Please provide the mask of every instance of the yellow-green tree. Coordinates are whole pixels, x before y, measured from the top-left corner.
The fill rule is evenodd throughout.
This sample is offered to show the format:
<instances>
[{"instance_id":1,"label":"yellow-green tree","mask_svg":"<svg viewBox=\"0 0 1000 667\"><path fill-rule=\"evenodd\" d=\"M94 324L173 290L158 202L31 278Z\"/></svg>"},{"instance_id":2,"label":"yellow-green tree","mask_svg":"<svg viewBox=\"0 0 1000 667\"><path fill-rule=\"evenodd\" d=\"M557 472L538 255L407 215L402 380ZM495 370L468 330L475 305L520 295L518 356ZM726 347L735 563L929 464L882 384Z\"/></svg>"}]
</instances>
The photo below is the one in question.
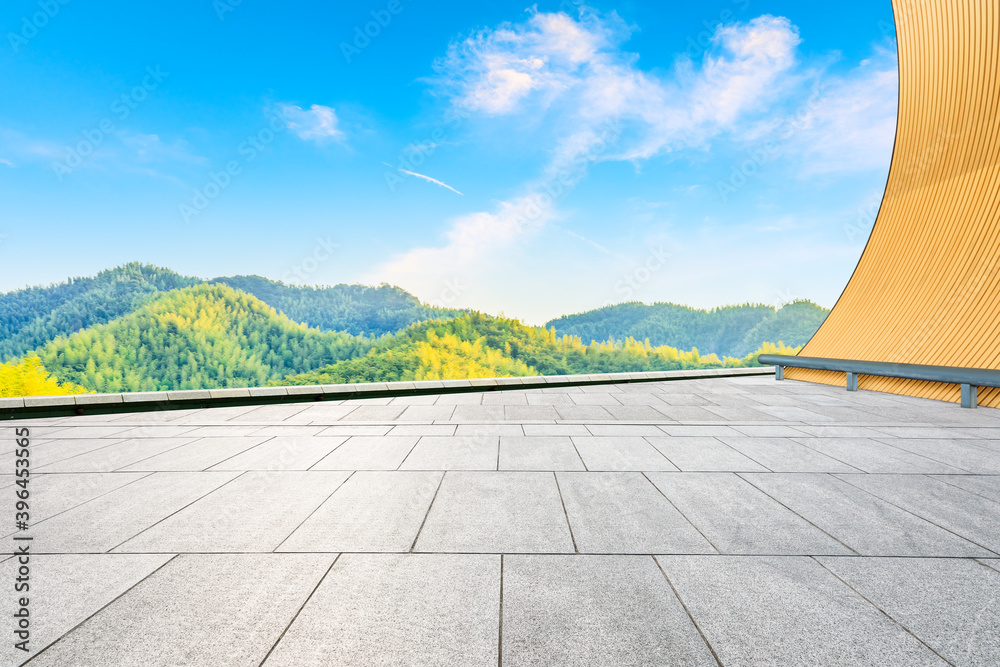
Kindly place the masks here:
<instances>
[{"instance_id":1,"label":"yellow-green tree","mask_svg":"<svg viewBox=\"0 0 1000 667\"><path fill-rule=\"evenodd\" d=\"M84 387L70 383L61 383L47 372L38 356L28 356L18 361L13 361L6 364L0 364L0 397L13 397L67 395L89 393Z\"/></svg>"}]
</instances>

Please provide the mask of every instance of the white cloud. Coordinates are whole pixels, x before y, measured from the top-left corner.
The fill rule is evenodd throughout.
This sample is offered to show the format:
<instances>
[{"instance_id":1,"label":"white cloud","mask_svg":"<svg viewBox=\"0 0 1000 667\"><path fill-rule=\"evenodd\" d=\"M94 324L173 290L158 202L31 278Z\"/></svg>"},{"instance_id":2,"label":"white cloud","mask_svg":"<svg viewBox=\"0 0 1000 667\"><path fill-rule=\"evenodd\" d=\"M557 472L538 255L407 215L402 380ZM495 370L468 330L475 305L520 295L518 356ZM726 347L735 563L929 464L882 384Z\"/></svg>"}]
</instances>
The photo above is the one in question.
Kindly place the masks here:
<instances>
[{"instance_id":1,"label":"white cloud","mask_svg":"<svg viewBox=\"0 0 1000 667\"><path fill-rule=\"evenodd\" d=\"M403 169L399 169L400 172L408 175L413 176L431 183L447 189L464 196L463 193L451 186L441 181L426 175Z\"/></svg>"},{"instance_id":2,"label":"white cloud","mask_svg":"<svg viewBox=\"0 0 1000 667\"><path fill-rule=\"evenodd\" d=\"M392 280L419 292L421 283L433 288L442 282L443 272L453 274L459 268L475 273L485 270L487 258L537 230L555 217L554 184L564 193L582 180L590 163L608 160L640 160L683 147L703 145L709 138L733 127L746 112L761 108L767 99L779 93L779 77L794 66L799 32L786 18L763 16L746 23L720 27L715 36L713 50L699 67L689 60L681 60L672 79L661 79L640 70L635 56L620 49L632 31L616 14L602 15L584 7L576 19L564 14L536 13L522 23L479 32L450 46L446 56L435 63L438 87L462 114L509 118L516 124L550 113L556 119L547 164L533 181L525 183L523 196L499 204L494 212L473 213L453 220L443 246L415 248L378 269L378 280ZM529 204L541 210L530 225L513 223L514 213Z\"/></svg>"},{"instance_id":3,"label":"white cloud","mask_svg":"<svg viewBox=\"0 0 1000 667\"><path fill-rule=\"evenodd\" d=\"M296 105L283 104L279 106L282 117L287 121L287 127L304 140L322 141L327 140L342 141L345 137L344 132L339 129L339 120L334 109L323 105L313 104L307 111Z\"/></svg>"},{"instance_id":4,"label":"white cloud","mask_svg":"<svg viewBox=\"0 0 1000 667\"><path fill-rule=\"evenodd\" d=\"M790 151L801 156L804 175L885 169L891 158L897 120L898 66L895 53L881 50L849 74L826 81L820 93L793 126L786 143Z\"/></svg>"},{"instance_id":5,"label":"white cloud","mask_svg":"<svg viewBox=\"0 0 1000 667\"><path fill-rule=\"evenodd\" d=\"M14 163L6 159L0 158L0 163L9 167L15 167Z\"/></svg>"}]
</instances>

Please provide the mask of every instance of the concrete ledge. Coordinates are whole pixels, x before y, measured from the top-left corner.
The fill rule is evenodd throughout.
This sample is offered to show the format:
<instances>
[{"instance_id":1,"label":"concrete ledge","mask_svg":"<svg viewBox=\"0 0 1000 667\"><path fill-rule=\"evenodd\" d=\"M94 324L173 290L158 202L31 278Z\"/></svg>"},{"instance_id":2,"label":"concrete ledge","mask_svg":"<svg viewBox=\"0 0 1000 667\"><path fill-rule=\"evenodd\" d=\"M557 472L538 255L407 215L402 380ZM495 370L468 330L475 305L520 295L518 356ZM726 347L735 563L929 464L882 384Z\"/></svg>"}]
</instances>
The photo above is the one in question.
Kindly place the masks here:
<instances>
[{"instance_id":1,"label":"concrete ledge","mask_svg":"<svg viewBox=\"0 0 1000 667\"><path fill-rule=\"evenodd\" d=\"M557 386L577 386L744 376L751 375L774 375L772 367L755 367L630 373L466 379L458 380L273 387L196 390L15 398L0 398L0 420L65 416L76 414L102 414L305 402L332 399L343 400L418 395L527 389Z\"/></svg>"}]
</instances>

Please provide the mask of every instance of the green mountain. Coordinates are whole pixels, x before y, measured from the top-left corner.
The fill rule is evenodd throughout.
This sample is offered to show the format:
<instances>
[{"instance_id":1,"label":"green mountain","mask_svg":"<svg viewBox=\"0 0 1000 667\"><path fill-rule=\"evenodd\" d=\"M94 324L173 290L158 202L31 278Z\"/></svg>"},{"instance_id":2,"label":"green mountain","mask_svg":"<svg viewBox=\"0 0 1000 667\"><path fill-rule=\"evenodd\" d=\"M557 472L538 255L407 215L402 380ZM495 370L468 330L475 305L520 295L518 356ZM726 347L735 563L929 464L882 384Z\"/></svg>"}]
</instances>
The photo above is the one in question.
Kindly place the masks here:
<instances>
[{"instance_id":1,"label":"green mountain","mask_svg":"<svg viewBox=\"0 0 1000 667\"><path fill-rule=\"evenodd\" d=\"M37 351L45 369L64 382L68 381L98 392L142 391L261 386L292 373L300 373L365 354L374 341L344 333L324 332L292 321L258 299L224 285L199 285L161 294L133 312L105 324L95 325L66 337L58 337Z\"/></svg>"},{"instance_id":2,"label":"green mountain","mask_svg":"<svg viewBox=\"0 0 1000 667\"><path fill-rule=\"evenodd\" d=\"M223 283L254 296L296 321L328 331L342 331L358 335L377 336L397 331L415 323L432 319L458 316L467 311L432 307L422 304L415 296L398 287L383 284L376 287L343 284L331 287L293 286L256 276L238 276L214 279L210 282Z\"/></svg>"},{"instance_id":3,"label":"green mountain","mask_svg":"<svg viewBox=\"0 0 1000 667\"><path fill-rule=\"evenodd\" d=\"M648 340L652 346L667 346L683 349L697 348L702 351L715 353L721 356L743 357L758 349L763 342L782 342L793 347L805 344L830 312L808 301L797 301L778 309L760 303L701 310L669 303L657 303L650 305L634 302L610 306L584 313L564 316L546 323L546 327L555 329L560 334L577 336L584 341L602 341L632 337L638 340Z\"/></svg>"},{"instance_id":4,"label":"green mountain","mask_svg":"<svg viewBox=\"0 0 1000 667\"><path fill-rule=\"evenodd\" d=\"M67 336L92 326L106 323L133 312L154 298L168 291L207 283L201 279L181 275L164 268L132 263L86 278L72 278L63 283L46 287L35 287L0 294L0 362L12 359L43 346L59 336ZM375 336L393 332L415 323L433 318L453 316L465 311L432 308L423 304L415 297L399 288L386 285L371 287L356 285L340 285L329 287L297 287L255 276L218 278L208 282L225 284L254 296L296 321L328 331L342 331L357 335Z\"/></svg>"},{"instance_id":5,"label":"green mountain","mask_svg":"<svg viewBox=\"0 0 1000 667\"><path fill-rule=\"evenodd\" d=\"M631 339L585 345L575 336L558 336L554 330L527 326L515 320L470 313L453 319L416 324L397 334L383 338L364 356L338 362L311 372L285 378L273 384L322 384L425 380L462 378L619 372L634 372L755 365L755 355L748 355L742 359L701 356L696 349L686 352L665 346L657 347Z\"/></svg>"},{"instance_id":6,"label":"green mountain","mask_svg":"<svg viewBox=\"0 0 1000 667\"><path fill-rule=\"evenodd\" d=\"M203 282L198 279L185 277L163 268L134 263L102 272L95 277L72 278L61 284L44 287L34 287L0 294L0 361L5 361L39 347L61 335L67 335L94 325L106 323L131 312L162 292L191 286Z\"/></svg>"}]
</instances>

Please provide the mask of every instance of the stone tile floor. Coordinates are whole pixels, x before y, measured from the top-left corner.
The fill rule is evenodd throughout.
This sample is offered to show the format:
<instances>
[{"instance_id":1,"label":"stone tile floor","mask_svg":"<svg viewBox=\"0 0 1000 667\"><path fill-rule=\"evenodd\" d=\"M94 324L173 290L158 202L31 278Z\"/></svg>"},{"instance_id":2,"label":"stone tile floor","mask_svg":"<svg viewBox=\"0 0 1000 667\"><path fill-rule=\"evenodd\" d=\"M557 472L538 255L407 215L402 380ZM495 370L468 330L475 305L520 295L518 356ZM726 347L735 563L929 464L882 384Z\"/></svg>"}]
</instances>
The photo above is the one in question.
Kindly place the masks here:
<instances>
[{"instance_id":1,"label":"stone tile floor","mask_svg":"<svg viewBox=\"0 0 1000 667\"><path fill-rule=\"evenodd\" d=\"M0 426L0 456L14 469L14 427L30 427L32 440L31 654L15 651L5 629L4 664L61 665L866 665L1000 665L1000 411L757 377L745 377L135 414L7 422ZM13 609L17 562L5 555L0 572L7 610ZM14 476L0 473L0 491L14 504Z\"/></svg>"}]
</instances>

